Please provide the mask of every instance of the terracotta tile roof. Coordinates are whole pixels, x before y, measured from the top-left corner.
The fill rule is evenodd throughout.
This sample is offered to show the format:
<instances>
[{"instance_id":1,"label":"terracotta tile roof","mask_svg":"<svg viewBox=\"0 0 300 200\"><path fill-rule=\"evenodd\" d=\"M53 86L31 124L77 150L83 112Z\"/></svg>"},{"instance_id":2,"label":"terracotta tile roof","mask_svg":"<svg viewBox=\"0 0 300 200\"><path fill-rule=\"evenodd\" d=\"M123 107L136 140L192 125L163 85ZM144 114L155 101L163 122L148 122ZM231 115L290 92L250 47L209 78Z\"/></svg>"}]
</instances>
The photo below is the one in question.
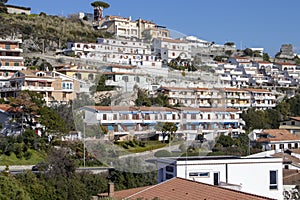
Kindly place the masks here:
<instances>
[{"instance_id":1,"label":"terracotta tile roof","mask_svg":"<svg viewBox=\"0 0 300 200\"><path fill-rule=\"evenodd\" d=\"M277 62L276 64L280 65L284 65L297 66L295 64L287 62Z\"/></svg>"},{"instance_id":2,"label":"terracotta tile roof","mask_svg":"<svg viewBox=\"0 0 300 200\"><path fill-rule=\"evenodd\" d=\"M132 66L118 65L109 65L110 67L117 68L131 69L133 69L138 68L136 66Z\"/></svg>"},{"instance_id":3,"label":"terracotta tile roof","mask_svg":"<svg viewBox=\"0 0 300 200\"><path fill-rule=\"evenodd\" d=\"M170 91L180 91L178 90L183 91L194 91L195 89L196 88L191 88L177 87L163 87L165 86L158 88L161 90L162 89Z\"/></svg>"},{"instance_id":4,"label":"terracotta tile roof","mask_svg":"<svg viewBox=\"0 0 300 200\"><path fill-rule=\"evenodd\" d=\"M247 92L247 90L244 90L244 89L239 89L239 88L224 88L223 90L225 91L233 91L233 92ZM222 90L222 89L221 89Z\"/></svg>"},{"instance_id":5,"label":"terracotta tile roof","mask_svg":"<svg viewBox=\"0 0 300 200\"><path fill-rule=\"evenodd\" d=\"M202 88L196 87L198 88L194 88L194 90L199 91L208 91L210 89L208 88Z\"/></svg>"},{"instance_id":6,"label":"terracotta tile roof","mask_svg":"<svg viewBox=\"0 0 300 200\"><path fill-rule=\"evenodd\" d=\"M133 107L129 106L85 106L87 107L95 110L102 111L166 111L171 112L176 110L166 107L156 107L154 106L150 107L140 106L142 107L132 106Z\"/></svg>"},{"instance_id":7,"label":"terracotta tile roof","mask_svg":"<svg viewBox=\"0 0 300 200\"><path fill-rule=\"evenodd\" d=\"M273 63L265 61L255 61L256 63L263 64L273 64Z\"/></svg>"},{"instance_id":8,"label":"terracotta tile roof","mask_svg":"<svg viewBox=\"0 0 300 200\"><path fill-rule=\"evenodd\" d=\"M276 153L272 155L273 157L282 158L283 160L283 162L288 163L292 163L296 166L299 166L300 168L300 159L287 153Z\"/></svg>"},{"instance_id":9,"label":"terracotta tile roof","mask_svg":"<svg viewBox=\"0 0 300 200\"><path fill-rule=\"evenodd\" d=\"M114 192L114 196L113 200L117 200L120 199L120 200L129 196L133 195L146 189L152 187L150 186L145 186L143 187L133 188L125 190L116 191ZM101 197L108 197L108 193L102 193L97 196Z\"/></svg>"},{"instance_id":10,"label":"terracotta tile roof","mask_svg":"<svg viewBox=\"0 0 300 200\"><path fill-rule=\"evenodd\" d=\"M107 16L109 20L117 19L128 20L130 19L128 18L123 18L125 17L110 15L112 16Z\"/></svg>"},{"instance_id":11,"label":"terracotta tile roof","mask_svg":"<svg viewBox=\"0 0 300 200\"><path fill-rule=\"evenodd\" d=\"M290 117L290 119L298 121L300 121L300 117Z\"/></svg>"},{"instance_id":12,"label":"terracotta tile roof","mask_svg":"<svg viewBox=\"0 0 300 200\"><path fill-rule=\"evenodd\" d=\"M300 171L295 169L283 169L283 185L299 185L300 183Z\"/></svg>"},{"instance_id":13,"label":"terracotta tile roof","mask_svg":"<svg viewBox=\"0 0 300 200\"><path fill-rule=\"evenodd\" d=\"M7 104L0 104L0 111L5 112L21 112L21 109L18 109L11 106Z\"/></svg>"},{"instance_id":14,"label":"terracotta tile roof","mask_svg":"<svg viewBox=\"0 0 300 200\"><path fill-rule=\"evenodd\" d=\"M290 151L293 153L298 154L300 154L300 149L291 149ZM300 160L299 158L299 162L300 164Z\"/></svg>"},{"instance_id":15,"label":"terracotta tile roof","mask_svg":"<svg viewBox=\"0 0 300 200\"><path fill-rule=\"evenodd\" d=\"M249 60L249 58L248 57L244 57L236 56L232 58L237 59L245 59Z\"/></svg>"},{"instance_id":16,"label":"terracotta tile roof","mask_svg":"<svg viewBox=\"0 0 300 200\"><path fill-rule=\"evenodd\" d=\"M241 112L237 109L231 108L202 108L186 107L176 107L173 109L177 109L181 111L192 111L207 112Z\"/></svg>"},{"instance_id":17,"label":"terracotta tile roof","mask_svg":"<svg viewBox=\"0 0 300 200\"><path fill-rule=\"evenodd\" d=\"M127 190L123 191L118 191L114 192L114 199L122 199L133 200L141 198L144 199L151 199L158 198L162 200L186 200L184 199L193 200L205 199L214 200L218 200L239 199L248 200L271 199L269 198L260 196L238 191L220 187L198 182L193 181L180 178L174 178L156 185L144 188L139 189L137 188L136 192L132 189Z\"/></svg>"},{"instance_id":18,"label":"terracotta tile roof","mask_svg":"<svg viewBox=\"0 0 300 200\"><path fill-rule=\"evenodd\" d=\"M267 135L270 137L264 138L260 138L256 141L260 142L264 142L281 141L299 140L300 140L300 138L298 136L291 133L287 130L283 129L265 129L259 134L262 135Z\"/></svg>"},{"instance_id":19,"label":"terracotta tile roof","mask_svg":"<svg viewBox=\"0 0 300 200\"><path fill-rule=\"evenodd\" d=\"M158 39L165 42L174 43L180 43L187 44L187 42L181 40L169 38L159 38L161 37L157 38Z\"/></svg>"},{"instance_id":20,"label":"terracotta tile roof","mask_svg":"<svg viewBox=\"0 0 300 200\"><path fill-rule=\"evenodd\" d=\"M244 89L251 92L262 93L271 93L271 92L265 89L250 88L249 88Z\"/></svg>"}]
</instances>

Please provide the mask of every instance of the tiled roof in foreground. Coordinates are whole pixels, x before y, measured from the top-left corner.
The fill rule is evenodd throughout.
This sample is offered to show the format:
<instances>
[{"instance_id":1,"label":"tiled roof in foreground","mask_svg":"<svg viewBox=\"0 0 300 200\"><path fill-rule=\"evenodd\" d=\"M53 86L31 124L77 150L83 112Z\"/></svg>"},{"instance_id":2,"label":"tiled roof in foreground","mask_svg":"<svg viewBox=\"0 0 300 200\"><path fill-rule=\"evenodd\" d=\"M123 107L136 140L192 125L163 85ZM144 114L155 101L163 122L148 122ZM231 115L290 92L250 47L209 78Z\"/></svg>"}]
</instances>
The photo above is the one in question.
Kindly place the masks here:
<instances>
[{"instance_id":1,"label":"tiled roof in foreground","mask_svg":"<svg viewBox=\"0 0 300 200\"><path fill-rule=\"evenodd\" d=\"M236 199L237 200L241 199L246 200L254 200L271 199L269 198L260 196L238 191L220 187L198 182L193 181L181 178L174 178L169 180L153 186L144 187L140 189L138 188L126 190L119 191L115 191L113 199L125 199L129 200L142 199L153 199L157 198L161 200L185 200L183 199L194 200L204 199L211 200L226 200L230 199L232 200Z\"/></svg>"}]
</instances>

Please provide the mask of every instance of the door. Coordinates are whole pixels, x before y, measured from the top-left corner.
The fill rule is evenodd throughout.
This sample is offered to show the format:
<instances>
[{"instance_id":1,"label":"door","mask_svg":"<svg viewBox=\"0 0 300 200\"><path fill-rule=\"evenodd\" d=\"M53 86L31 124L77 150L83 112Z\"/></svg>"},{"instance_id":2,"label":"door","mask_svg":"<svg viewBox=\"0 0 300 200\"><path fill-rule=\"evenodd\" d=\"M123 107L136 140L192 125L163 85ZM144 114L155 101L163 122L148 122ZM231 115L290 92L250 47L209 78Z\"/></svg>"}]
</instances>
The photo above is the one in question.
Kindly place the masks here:
<instances>
[{"instance_id":1,"label":"door","mask_svg":"<svg viewBox=\"0 0 300 200\"><path fill-rule=\"evenodd\" d=\"M214 177L214 185L219 185L219 172L214 172L213 179Z\"/></svg>"}]
</instances>

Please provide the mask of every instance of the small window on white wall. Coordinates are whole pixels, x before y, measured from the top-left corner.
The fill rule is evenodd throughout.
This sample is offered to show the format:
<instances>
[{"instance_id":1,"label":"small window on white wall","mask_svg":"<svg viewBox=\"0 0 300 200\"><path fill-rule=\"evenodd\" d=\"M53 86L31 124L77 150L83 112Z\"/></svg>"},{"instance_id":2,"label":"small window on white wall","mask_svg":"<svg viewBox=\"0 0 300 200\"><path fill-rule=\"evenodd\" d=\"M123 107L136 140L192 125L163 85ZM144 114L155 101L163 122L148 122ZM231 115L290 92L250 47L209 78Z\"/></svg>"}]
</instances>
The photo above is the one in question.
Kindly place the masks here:
<instances>
[{"instance_id":1,"label":"small window on white wall","mask_svg":"<svg viewBox=\"0 0 300 200\"><path fill-rule=\"evenodd\" d=\"M62 89L73 89L73 83L64 82L63 84L62 82Z\"/></svg>"},{"instance_id":2,"label":"small window on white wall","mask_svg":"<svg viewBox=\"0 0 300 200\"><path fill-rule=\"evenodd\" d=\"M271 169L270 174L270 184L269 188L272 189L278 189L277 177L278 175L277 171L274 170L273 172Z\"/></svg>"}]
</instances>

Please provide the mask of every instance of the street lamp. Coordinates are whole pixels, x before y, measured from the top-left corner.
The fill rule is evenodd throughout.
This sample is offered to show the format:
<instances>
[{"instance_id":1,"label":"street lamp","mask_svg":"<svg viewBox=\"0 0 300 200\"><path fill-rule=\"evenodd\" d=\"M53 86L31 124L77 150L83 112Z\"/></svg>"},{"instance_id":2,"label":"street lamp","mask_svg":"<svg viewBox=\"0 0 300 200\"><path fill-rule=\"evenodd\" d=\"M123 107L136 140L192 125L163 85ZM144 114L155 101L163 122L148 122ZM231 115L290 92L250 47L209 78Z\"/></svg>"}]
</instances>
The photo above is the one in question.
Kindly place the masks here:
<instances>
[{"instance_id":1,"label":"street lamp","mask_svg":"<svg viewBox=\"0 0 300 200\"><path fill-rule=\"evenodd\" d=\"M21 110L21 135L23 132L23 114L24 116L23 107L25 106L20 106Z\"/></svg>"}]
</instances>

